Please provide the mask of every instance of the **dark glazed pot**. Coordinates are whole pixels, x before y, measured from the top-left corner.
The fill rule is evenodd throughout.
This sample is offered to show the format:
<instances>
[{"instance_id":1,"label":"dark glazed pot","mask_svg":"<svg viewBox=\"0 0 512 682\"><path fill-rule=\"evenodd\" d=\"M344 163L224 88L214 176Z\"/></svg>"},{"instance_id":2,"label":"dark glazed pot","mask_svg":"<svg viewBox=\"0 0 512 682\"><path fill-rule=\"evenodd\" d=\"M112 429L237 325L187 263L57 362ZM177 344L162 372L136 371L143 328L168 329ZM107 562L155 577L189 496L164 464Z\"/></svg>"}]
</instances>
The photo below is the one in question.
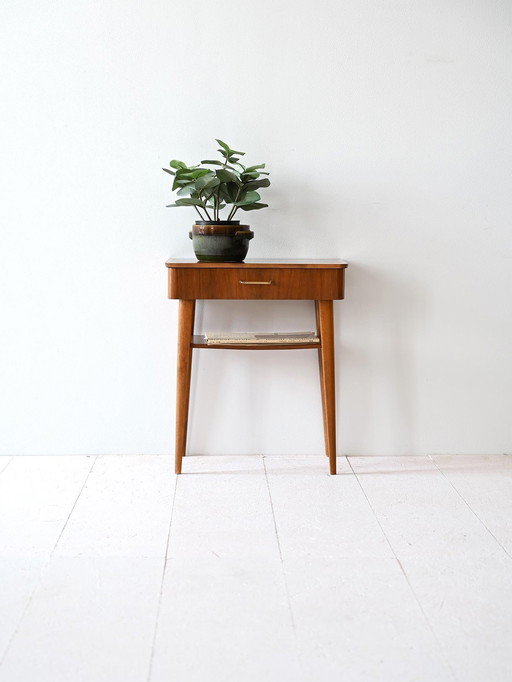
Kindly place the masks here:
<instances>
[{"instance_id":1,"label":"dark glazed pot","mask_svg":"<svg viewBox=\"0 0 512 682\"><path fill-rule=\"evenodd\" d=\"M193 226L189 235L193 242L193 248L198 261L209 262L242 262L247 254L250 240L254 235L247 225L240 225L238 221L197 221Z\"/></svg>"}]
</instances>

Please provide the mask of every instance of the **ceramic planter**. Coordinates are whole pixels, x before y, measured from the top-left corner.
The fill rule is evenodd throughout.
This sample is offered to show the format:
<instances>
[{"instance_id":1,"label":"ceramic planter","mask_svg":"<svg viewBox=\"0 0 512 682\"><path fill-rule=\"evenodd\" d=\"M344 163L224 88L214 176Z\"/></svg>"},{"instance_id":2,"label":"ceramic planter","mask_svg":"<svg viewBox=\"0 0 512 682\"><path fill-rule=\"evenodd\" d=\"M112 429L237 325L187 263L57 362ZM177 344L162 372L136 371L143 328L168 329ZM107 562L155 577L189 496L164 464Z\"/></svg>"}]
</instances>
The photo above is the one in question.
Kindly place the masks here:
<instances>
[{"instance_id":1,"label":"ceramic planter","mask_svg":"<svg viewBox=\"0 0 512 682\"><path fill-rule=\"evenodd\" d=\"M240 221L196 221L188 235L192 239L194 252L199 262L242 262L246 257L249 246L249 242L254 236L248 225L240 225Z\"/></svg>"}]
</instances>

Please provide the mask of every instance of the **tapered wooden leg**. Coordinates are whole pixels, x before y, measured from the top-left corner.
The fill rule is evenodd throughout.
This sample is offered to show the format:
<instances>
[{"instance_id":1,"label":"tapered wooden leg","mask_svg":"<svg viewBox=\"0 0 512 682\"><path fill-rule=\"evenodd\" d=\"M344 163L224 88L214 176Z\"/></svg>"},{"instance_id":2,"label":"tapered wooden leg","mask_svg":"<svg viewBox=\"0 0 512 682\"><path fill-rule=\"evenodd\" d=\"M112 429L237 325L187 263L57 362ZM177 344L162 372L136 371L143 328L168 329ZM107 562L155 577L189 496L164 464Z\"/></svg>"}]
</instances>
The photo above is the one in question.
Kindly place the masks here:
<instances>
[{"instance_id":1,"label":"tapered wooden leg","mask_svg":"<svg viewBox=\"0 0 512 682\"><path fill-rule=\"evenodd\" d=\"M323 424L324 429L325 451L325 455L328 456L327 426L326 425L326 411L324 399L325 394L324 387L324 382L322 362L321 348L318 351L319 372L321 393L322 406ZM315 301L316 326L317 334L320 338L319 306L319 301Z\"/></svg>"},{"instance_id":2,"label":"tapered wooden leg","mask_svg":"<svg viewBox=\"0 0 512 682\"><path fill-rule=\"evenodd\" d=\"M191 337L193 333L195 306L195 300L180 300L178 311L178 336L176 402L176 429L175 452L175 474L181 474L182 458L185 454L186 447L191 377L192 357Z\"/></svg>"},{"instance_id":3,"label":"tapered wooden leg","mask_svg":"<svg viewBox=\"0 0 512 682\"><path fill-rule=\"evenodd\" d=\"M326 453L329 458L330 475L336 474L336 438L335 385L334 340L333 307L332 300L316 301L317 316L321 347L319 352L320 356L320 375L322 394L322 401L324 425L324 433L326 448Z\"/></svg>"}]
</instances>

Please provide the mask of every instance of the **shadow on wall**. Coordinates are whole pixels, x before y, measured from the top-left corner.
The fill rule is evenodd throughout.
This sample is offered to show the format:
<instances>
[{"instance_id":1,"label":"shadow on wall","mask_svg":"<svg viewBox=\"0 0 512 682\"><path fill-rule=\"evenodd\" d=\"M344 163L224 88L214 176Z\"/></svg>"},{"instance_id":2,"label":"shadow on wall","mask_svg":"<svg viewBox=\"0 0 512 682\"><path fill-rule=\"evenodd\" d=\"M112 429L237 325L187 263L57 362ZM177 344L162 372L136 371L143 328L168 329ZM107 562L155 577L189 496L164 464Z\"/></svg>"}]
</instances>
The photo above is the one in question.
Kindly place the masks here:
<instances>
[{"instance_id":1,"label":"shadow on wall","mask_svg":"<svg viewBox=\"0 0 512 682\"><path fill-rule=\"evenodd\" d=\"M206 454L227 451L233 446L237 453L257 453L274 454L293 447L318 453L323 445L317 354L309 350L289 351L264 350L256 352L211 350L200 350L194 353L191 394L190 431L190 451ZM314 305L309 301L199 301L196 319L196 333L207 331L287 331L315 329ZM298 435L297 425L302 428L302 436Z\"/></svg>"},{"instance_id":2,"label":"shadow on wall","mask_svg":"<svg viewBox=\"0 0 512 682\"><path fill-rule=\"evenodd\" d=\"M337 329L339 336L337 347L337 387L339 396L338 419L340 426L340 451L344 454L413 454L419 450L419 438L421 406L420 399L421 370L418 343L425 326L427 307L427 298L424 282L411 276L407 277L378 265L373 267L351 262L347 271L346 298L338 315Z\"/></svg>"},{"instance_id":3,"label":"shadow on wall","mask_svg":"<svg viewBox=\"0 0 512 682\"><path fill-rule=\"evenodd\" d=\"M420 343L426 317L426 278L398 275L392 269L350 262L346 275L346 299L335 303L335 319L338 411L338 453L359 455L414 454L420 451L421 412L420 389L421 380ZM309 351L247 353L215 350L195 352L192 385L192 405L190 417L191 452L214 453L233 443L243 452L274 454L293 448L304 454L319 454L323 449L317 354ZM311 330L315 328L314 307L310 301L210 301L197 304L196 333L225 330L276 331ZM281 412L282 424L277 424L276 411Z\"/></svg>"}]
</instances>

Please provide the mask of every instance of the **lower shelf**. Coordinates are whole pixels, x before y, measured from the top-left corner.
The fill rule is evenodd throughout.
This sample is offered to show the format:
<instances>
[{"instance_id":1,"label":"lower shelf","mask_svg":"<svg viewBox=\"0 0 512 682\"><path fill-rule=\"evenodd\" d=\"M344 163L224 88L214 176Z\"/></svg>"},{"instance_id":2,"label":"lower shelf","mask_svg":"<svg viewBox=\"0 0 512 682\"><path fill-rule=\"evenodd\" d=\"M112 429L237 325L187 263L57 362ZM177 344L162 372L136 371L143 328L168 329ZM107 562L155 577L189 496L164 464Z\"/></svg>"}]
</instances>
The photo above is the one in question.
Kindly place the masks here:
<instances>
[{"instance_id":1,"label":"lower shelf","mask_svg":"<svg viewBox=\"0 0 512 682\"><path fill-rule=\"evenodd\" d=\"M194 335L191 339L191 348L221 349L248 350L287 350L310 349L314 349L318 350L321 346L321 342L315 343L259 344L236 343L208 345L203 335Z\"/></svg>"}]
</instances>

